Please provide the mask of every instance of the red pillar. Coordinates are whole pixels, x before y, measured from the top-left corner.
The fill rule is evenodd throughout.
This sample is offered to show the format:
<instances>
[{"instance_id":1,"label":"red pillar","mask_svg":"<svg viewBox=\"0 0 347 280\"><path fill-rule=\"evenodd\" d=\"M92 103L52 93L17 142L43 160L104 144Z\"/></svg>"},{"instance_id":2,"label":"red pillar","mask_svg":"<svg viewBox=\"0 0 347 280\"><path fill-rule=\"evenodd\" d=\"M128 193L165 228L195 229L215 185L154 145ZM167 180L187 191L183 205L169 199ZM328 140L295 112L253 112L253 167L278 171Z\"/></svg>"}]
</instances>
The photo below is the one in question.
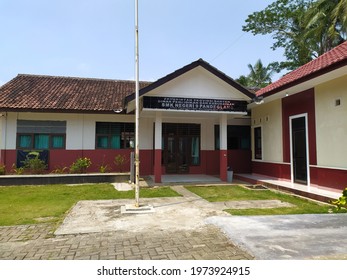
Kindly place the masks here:
<instances>
[{"instance_id":1,"label":"red pillar","mask_svg":"<svg viewBox=\"0 0 347 280\"><path fill-rule=\"evenodd\" d=\"M228 164L227 150L220 150L220 180L223 181L227 181L227 162Z\"/></svg>"},{"instance_id":2,"label":"red pillar","mask_svg":"<svg viewBox=\"0 0 347 280\"><path fill-rule=\"evenodd\" d=\"M162 151L161 149L159 150L156 149L155 151L154 160L154 171L155 183L161 183L162 167L161 168L162 155Z\"/></svg>"}]
</instances>

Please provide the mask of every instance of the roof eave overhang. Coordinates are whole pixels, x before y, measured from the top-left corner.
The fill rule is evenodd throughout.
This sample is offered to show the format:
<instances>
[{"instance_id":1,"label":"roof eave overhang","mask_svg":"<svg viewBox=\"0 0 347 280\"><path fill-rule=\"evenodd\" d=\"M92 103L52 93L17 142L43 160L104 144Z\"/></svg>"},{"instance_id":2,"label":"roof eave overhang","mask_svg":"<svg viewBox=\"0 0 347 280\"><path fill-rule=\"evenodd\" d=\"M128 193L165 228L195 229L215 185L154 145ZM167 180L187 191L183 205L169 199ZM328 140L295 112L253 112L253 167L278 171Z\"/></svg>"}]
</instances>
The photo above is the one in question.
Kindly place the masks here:
<instances>
[{"instance_id":1,"label":"roof eave overhang","mask_svg":"<svg viewBox=\"0 0 347 280\"><path fill-rule=\"evenodd\" d=\"M261 103L267 102L282 98L289 95L301 92L310 88L317 86L317 85L342 76L347 74L347 60L343 60L330 66L320 70L308 75L302 77L294 81L284 85L260 95L257 95L251 104L248 105L248 109L251 109Z\"/></svg>"},{"instance_id":2,"label":"roof eave overhang","mask_svg":"<svg viewBox=\"0 0 347 280\"><path fill-rule=\"evenodd\" d=\"M80 114L126 114L126 112L124 109L120 110L101 110L81 109L50 109L44 108L40 109L34 108L16 108L0 107L0 112L11 112L32 113L53 113Z\"/></svg>"}]
</instances>

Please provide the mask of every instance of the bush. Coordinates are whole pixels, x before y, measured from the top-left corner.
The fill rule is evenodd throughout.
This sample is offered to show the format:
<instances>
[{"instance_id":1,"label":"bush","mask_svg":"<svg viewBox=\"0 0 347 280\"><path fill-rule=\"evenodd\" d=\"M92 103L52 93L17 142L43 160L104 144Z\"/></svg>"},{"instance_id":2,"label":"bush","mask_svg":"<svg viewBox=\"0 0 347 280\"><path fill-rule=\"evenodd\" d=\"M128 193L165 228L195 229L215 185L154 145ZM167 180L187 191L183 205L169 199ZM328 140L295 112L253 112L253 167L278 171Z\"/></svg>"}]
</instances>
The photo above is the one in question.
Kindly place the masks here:
<instances>
[{"instance_id":1,"label":"bush","mask_svg":"<svg viewBox=\"0 0 347 280\"><path fill-rule=\"evenodd\" d=\"M66 167L56 166L56 167L55 169L51 171L51 173L56 174L64 174L68 173L68 167Z\"/></svg>"},{"instance_id":2,"label":"bush","mask_svg":"<svg viewBox=\"0 0 347 280\"><path fill-rule=\"evenodd\" d=\"M39 153L37 152L30 152L26 157L26 158L23 162L23 169L24 173L35 174L40 174L44 173L48 166L47 165L43 159L42 161L39 157Z\"/></svg>"},{"instance_id":3,"label":"bush","mask_svg":"<svg viewBox=\"0 0 347 280\"><path fill-rule=\"evenodd\" d=\"M99 167L99 172L102 173L106 173L110 171L110 167L106 164L101 164Z\"/></svg>"},{"instance_id":4,"label":"bush","mask_svg":"<svg viewBox=\"0 0 347 280\"><path fill-rule=\"evenodd\" d=\"M5 175L6 173L6 166L2 164L0 164L0 175Z\"/></svg>"},{"instance_id":5,"label":"bush","mask_svg":"<svg viewBox=\"0 0 347 280\"><path fill-rule=\"evenodd\" d=\"M16 167L16 164L14 164L12 165L11 174L20 175L22 175L24 172L24 168L22 167Z\"/></svg>"},{"instance_id":6,"label":"bush","mask_svg":"<svg viewBox=\"0 0 347 280\"><path fill-rule=\"evenodd\" d=\"M120 173L121 171L122 173L123 167L123 166L126 162L126 157L123 155L119 154L115 156L114 162L116 166Z\"/></svg>"},{"instance_id":7,"label":"bush","mask_svg":"<svg viewBox=\"0 0 347 280\"><path fill-rule=\"evenodd\" d=\"M332 201L332 204L336 205L339 211L342 207L347 208L347 188L345 188L342 193L342 195L338 200L334 201Z\"/></svg>"},{"instance_id":8,"label":"bush","mask_svg":"<svg viewBox=\"0 0 347 280\"><path fill-rule=\"evenodd\" d=\"M87 169L91 166L92 163L90 159L85 157L86 158L78 158L70 167L70 173L76 173L80 174L82 173L86 173Z\"/></svg>"}]
</instances>

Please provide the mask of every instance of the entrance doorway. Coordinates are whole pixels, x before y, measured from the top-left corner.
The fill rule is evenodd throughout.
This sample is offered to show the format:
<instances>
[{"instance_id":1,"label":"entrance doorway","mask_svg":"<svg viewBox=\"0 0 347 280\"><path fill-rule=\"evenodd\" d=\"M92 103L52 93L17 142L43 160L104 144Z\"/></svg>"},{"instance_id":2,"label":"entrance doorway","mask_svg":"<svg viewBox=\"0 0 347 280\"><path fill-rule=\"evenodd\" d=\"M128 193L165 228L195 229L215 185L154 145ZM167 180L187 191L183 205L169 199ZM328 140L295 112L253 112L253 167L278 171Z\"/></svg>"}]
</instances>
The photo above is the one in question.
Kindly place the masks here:
<instances>
[{"instance_id":1,"label":"entrance doorway","mask_svg":"<svg viewBox=\"0 0 347 280\"><path fill-rule=\"evenodd\" d=\"M189 141L188 137L184 136L168 135L167 138L166 162L165 167L166 165L166 173L189 173L189 166L188 162L189 152L189 147L188 143Z\"/></svg>"},{"instance_id":2,"label":"entrance doorway","mask_svg":"<svg viewBox=\"0 0 347 280\"><path fill-rule=\"evenodd\" d=\"M308 160L307 145L306 116L295 117L291 118L291 133L292 137L291 142L292 152L291 157L292 155L292 171L293 181L297 183L306 184L308 183Z\"/></svg>"},{"instance_id":3,"label":"entrance doorway","mask_svg":"<svg viewBox=\"0 0 347 280\"><path fill-rule=\"evenodd\" d=\"M200 164L200 124L173 124L163 123L163 137L162 162L165 167L167 174L182 174L189 173L190 166Z\"/></svg>"}]
</instances>

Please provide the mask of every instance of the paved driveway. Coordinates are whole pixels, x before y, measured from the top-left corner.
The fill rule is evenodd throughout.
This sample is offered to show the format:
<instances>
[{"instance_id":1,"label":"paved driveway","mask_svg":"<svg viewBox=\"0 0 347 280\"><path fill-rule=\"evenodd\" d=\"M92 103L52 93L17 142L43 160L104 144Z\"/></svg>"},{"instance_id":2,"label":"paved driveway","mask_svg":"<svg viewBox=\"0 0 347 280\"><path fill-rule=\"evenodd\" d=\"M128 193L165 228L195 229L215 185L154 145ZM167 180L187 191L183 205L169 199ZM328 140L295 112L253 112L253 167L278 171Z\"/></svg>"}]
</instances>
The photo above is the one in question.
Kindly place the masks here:
<instances>
[{"instance_id":1,"label":"paved driveway","mask_svg":"<svg viewBox=\"0 0 347 280\"><path fill-rule=\"evenodd\" d=\"M206 222L220 227L229 237L235 244L254 255L256 259L264 259L262 260L274 259L278 260L283 259L347 259L347 244L345 241L347 230L347 214L334 214L314 215L294 215L272 216L250 216L210 217L206 219Z\"/></svg>"}]
</instances>

